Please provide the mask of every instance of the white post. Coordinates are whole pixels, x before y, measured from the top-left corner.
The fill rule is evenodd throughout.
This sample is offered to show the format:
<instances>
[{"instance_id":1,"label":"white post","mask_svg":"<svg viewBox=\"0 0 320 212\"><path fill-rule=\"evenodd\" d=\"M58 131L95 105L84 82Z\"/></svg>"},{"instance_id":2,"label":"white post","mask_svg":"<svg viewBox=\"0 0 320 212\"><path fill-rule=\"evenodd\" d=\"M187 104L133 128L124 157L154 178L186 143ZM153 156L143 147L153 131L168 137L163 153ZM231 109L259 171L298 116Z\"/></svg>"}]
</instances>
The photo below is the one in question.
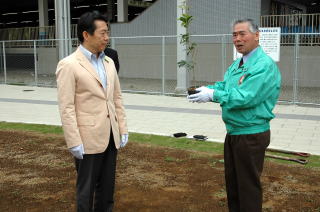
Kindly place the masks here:
<instances>
[{"instance_id":1,"label":"white post","mask_svg":"<svg viewBox=\"0 0 320 212\"><path fill-rule=\"evenodd\" d=\"M181 34L186 34L186 30L187 29L182 26L181 25L181 21L178 20L181 16L183 13L183 9L179 6L183 5L183 4L185 0L177 0L177 63L181 60L187 60L187 56L185 48L180 42L181 38ZM179 67L178 64L177 65L177 86L175 90L175 92L179 94L184 93L189 85L189 74L186 68L184 67Z\"/></svg>"},{"instance_id":2,"label":"white post","mask_svg":"<svg viewBox=\"0 0 320 212\"><path fill-rule=\"evenodd\" d=\"M48 22L48 0L38 0L39 19L39 38L42 39L47 39L46 34L44 27L49 25Z\"/></svg>"},{"instance_id":3,"label":"white post","mask_svg":"<svg viewBox=\"0 0 320 212\"><path fill-rule=\"evenodd\" d=\"M117 22L128 22L128 0L117 0Z\"/></svg>"},{"instance_id":4,"label":"white post","mask_svg":"<svg viewBox=\"0 0 320 212\"><path fill-rule=\"evenodd\" d=\"M64 9L65 20L64 18L65 36L65 41L64 39L66 50L66 56L67 56L72 53L72 49L71 32L71 23L70 6L70 0L65 0L64 3L65 11Z\"/></svg>"},{"instance_id":5,"label":"white post","mask_svg":"<svg viewBox=\"0 0 320 212\"><path fill-rule=\"evenodd\" d=\"M70 0L55 0L55 11L56 33L56 37L58 40L58 59L60 60L65 57L71 53L71 45L70 24Z\"/></svg>"},{"instance_id":6,"label":"white post","mask_svg":"<svg viewBox=\"0 0 320 212\"><path fill-rule=\"evenodd\" d=\"M295 39L294 56L294 65L293 82L293 103L296 104L298 103L298 72L299 54L299 35L297 32L295 35Z\"/></svg>"},{"instance_id":7,"label":"white post","mask_svg":"<svg viewBox=\"0 0 320 212\"><path fill-rule=\"evenodd\" d=\"M165 93L165 38L166 37L162 36L162 95L166 94Z\"/></svg>"},{"instance_id":8,"label":"white post","mask_svg":"<svg viewBox=\"0 0 320 212\"><path fill-rule=\"evenodd\" d=\"M32 41L34 42L34 47L33 45L34 49L34 67L35 81L35 85L38 86L38 73L37 58L36 44L36 40Z\"/></svg>"}]
</instances>

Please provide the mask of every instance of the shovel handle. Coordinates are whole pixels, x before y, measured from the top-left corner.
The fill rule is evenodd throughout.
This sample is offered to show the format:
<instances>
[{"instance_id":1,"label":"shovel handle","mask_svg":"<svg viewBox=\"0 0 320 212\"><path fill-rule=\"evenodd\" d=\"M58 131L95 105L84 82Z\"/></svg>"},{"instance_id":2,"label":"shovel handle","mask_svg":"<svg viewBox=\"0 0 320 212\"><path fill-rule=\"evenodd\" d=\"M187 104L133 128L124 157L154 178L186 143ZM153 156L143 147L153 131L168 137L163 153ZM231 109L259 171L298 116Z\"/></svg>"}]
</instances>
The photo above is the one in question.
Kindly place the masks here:
<instances>
[{"instance_id":1,"label":"shovel handle","mask_svg":"<svg viewBox=\"0 0 320 212\"><path fill-rule=\"evenodd\" d=\"M307 160L303 159L295 158L297 159L292 159L290 160L301 164L306 164L309 162Z\"/></svg>"},{"instance_id":2,"label":"shovel handle","mask_svg":"<svg viewBox=\"0 0 320 212\"><path fill-rule=\"evenodd\" d=\"M308 157L311 155L309 153L297 152L294 154L300 156L304 157Z\"/></svg>"},{"instance_id":3,"label":"shovel handle","mask_svg":"<svg viewBox=\"0 0 320 212\"><path fill-rule=\"evenodd\" d=\"M267 148L267 151L274 152L276 152L288 154L297 155L303 157L308 157L311 155L308 153L300 152L296 152L292 151L284 150L277 149Z\"/></svg>"},{"instance_id":4,"label":"shovel handle","mask_svg":"<svg viewBox=\"0 0 320 212\"><path fill-rule=\"evenodd\" d=\"M308 161L304 159L294 158L285 157L281 156L275 155L266 154L265 156L271 158L284 160L296 162L302 164L307 164L308 162Z\"/></svg>"}]
</instances>

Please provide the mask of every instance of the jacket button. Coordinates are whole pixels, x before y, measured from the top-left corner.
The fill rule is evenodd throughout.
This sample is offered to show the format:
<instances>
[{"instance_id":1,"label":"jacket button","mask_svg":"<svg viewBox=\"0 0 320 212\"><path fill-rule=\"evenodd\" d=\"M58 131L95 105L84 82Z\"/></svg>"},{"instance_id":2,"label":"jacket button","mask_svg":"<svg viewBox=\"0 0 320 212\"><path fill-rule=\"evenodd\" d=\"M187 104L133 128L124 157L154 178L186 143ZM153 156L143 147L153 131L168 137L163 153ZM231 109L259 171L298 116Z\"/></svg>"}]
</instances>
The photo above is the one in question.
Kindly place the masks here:
<instances>
[{"instance_id":1,"label":"jacket button","mask_svg":"<svg viewBox=\"0 0 320 212\"><path fill-rule=\"evenodd\" d=\"M109 118L110 117L108 113L107 117Z\"/></svg>"}]
</instances>

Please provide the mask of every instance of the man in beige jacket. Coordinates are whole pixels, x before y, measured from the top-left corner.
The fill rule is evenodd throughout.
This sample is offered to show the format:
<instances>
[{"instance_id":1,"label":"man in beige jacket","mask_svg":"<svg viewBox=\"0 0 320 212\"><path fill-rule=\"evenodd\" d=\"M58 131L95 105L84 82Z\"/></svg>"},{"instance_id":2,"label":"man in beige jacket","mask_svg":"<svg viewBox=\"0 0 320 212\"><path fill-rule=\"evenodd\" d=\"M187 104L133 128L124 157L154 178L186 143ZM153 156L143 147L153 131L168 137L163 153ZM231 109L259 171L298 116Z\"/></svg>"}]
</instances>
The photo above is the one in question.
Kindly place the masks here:
<instances>
[{"instance_id":1,"label":"man in beige jacket","mask_svg":"<svg viewBox=\"0 0 320 212\"><path fill-rule=\"evenodd\" d=\"M90 211L112 211L116 164L117 151L120 147L124 147L128 141L128 133L125 113L122 101L122 97L119 80L113 60L105 55L103 52L109 40L109 34L106 18L97 12L88 12L81 16L78 23L78 38L81 44L75 52L62 60L58 64L56 74L57 79L58 97L60 114L65 138L68 148L75 158L77 174L77 211L89 212Z\"/></svg>"}]
</instances>

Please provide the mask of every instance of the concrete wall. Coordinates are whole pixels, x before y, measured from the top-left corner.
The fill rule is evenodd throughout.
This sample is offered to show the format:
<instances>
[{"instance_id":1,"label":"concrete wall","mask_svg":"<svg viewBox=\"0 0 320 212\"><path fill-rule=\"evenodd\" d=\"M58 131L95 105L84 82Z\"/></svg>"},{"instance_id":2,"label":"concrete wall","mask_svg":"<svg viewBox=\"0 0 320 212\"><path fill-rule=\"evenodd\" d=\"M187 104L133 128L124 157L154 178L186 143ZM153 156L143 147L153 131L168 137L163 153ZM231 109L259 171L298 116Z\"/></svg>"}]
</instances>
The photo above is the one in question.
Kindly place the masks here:
<instances>
[{"instance_id":1,"label":"concrete wall","mask_svg":"<svg viewBox=\"0 0 320 212\"><path fill-rule=\"evenodd\" d=\"M246 18L250 18L254 20L259 24L261 12L261 0L202 0L189 0L190 12L194 19L191 23L190 34L229 34L231 31L231 25L234 20L239 19Z\"/></svg>"},{"instance_id":2,"label":"concrete wall","mask_svg":"<svg viewBox=\"0 0 320 212\"><path fill-rule=\"evenodd\" d=\"M190 13L194 18L194 19L190 27L190 34L213 34L230 33L231 24L235 19L244 18L251 18L259 22L260 18L261 4L261 0L248 0L244 1L238 0L225 0L221 1L215 0L188 0L190 9ZM176 35L177 21L176 13L177 9L176 0L158 0L140 15L129 23L116 23L111 25L111 33L112 37L137 36L149 36L153 35L157 36L164 35Z\"/></svg>"},{"instance_id":3,"label":"concrete wall","mask_svg":"<svg viewBox=\"0 0 320 212\"><path fill-rule=\"evenodd\" d=\"M158 0L150 7L146 10L140 15L129 23L115 23L111 25L111 33L112 37L135 36L168 35L174 35L176 31L176 21L177 23L176 14L176 0Z\"/></svg>"},{"instance_id":4,"label":"concrete wall","mask_svg":"<svg viewBox=\"0 0 320 212\"><path fill-rule=\"evenodd\" d=\"M55 73L58 61L58 57L57 55L58 53L56 48L39 48L38 50L37 48L38 54L38 73L41 74L51 74Z\"/></svg>"},{"instance_id":5,"label":"concrete wall","mask_svg":"<svg viewBox=\"0 0 320 212\"><path fill-rule=\"evenodd\" d=\"M311 47L301 46L300 48L299 46L298 64L297 68L298 72L298 85L302 87L320 87L320 56L319 47L315 46ZM283 84L288 85L293 85L293 79L295 67L294 47L284 46L286 47L281 47L281 52L279 66L282 74L282 78Z\"/></svg>"}]
</instances>

